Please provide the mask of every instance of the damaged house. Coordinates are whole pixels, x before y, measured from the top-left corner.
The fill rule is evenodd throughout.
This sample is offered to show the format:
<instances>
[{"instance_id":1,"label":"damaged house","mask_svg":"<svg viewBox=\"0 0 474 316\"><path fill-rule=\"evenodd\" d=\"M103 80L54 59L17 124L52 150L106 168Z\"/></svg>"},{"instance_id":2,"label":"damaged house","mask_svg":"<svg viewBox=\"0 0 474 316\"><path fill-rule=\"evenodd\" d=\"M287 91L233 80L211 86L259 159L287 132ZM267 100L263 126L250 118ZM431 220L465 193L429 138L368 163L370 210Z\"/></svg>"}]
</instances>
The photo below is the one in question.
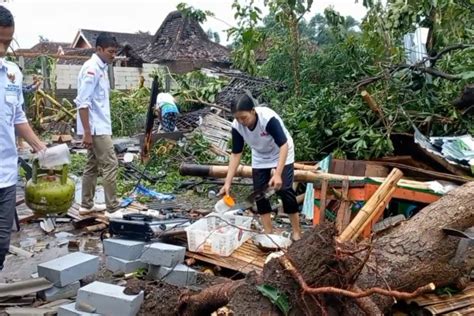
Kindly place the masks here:
<instances>
[{"instance_id":1,"label":"damaged house","mask_svg":"<svg viewBox=\"0 0 474 316\"><path fill-rule=\"evenodd\" d=\"M209 40L206 34L198 22L188 17L183 16L182 12L176 11L172 11L166 18L154 36L150 44L149 44L138 52L141 57L148 63L156 63L168 66L172 73L185 73L197 69L207 67L214 67L229 68L231 64L230 59L230 51L225 47Z\"/></svg>"}]
</instances>

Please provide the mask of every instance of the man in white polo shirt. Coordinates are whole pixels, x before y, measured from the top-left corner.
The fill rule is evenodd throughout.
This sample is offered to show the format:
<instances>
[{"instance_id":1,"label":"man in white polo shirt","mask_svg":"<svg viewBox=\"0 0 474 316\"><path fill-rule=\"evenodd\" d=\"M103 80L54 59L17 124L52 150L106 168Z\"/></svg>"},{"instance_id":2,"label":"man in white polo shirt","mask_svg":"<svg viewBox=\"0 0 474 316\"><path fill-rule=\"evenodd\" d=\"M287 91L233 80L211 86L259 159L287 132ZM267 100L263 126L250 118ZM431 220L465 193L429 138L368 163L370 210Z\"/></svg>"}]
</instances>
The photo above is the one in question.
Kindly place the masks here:
<instances>
[{"instance_id":1,"label":"man in white polo shirt","mask_svg":"<svg viewBox=\"0 0 474 316\"><path fill-rule=\"evenodd\" d=\"M10 11L3 6L0 6L0 159L1 163L0 172L0 272L3 268L4 260L9 248L11 229L14 217L16 204L16 191L18 163L18 157L15 139L15 130L17 135L25 139L35 152L44 153L46 148L30 127L22 107L24 100L22 92L22 82L23 76L17 65L4 59L6 53L13 38L14 30L14 20Z\"/></svg>"},{"instance_id":2,"label":"man in white polo shirt","mask_svg":"<svg viewBox=\"0 0 474 316\"><path fill-rule=\"evenodd\" d=\"M115 38L106 33L100 33L96 41L96 52L81 68L78 78L78 95L74 101L78 108L77 125L77 134L82 136L83 146L88 149L88 160L83 174L82 187L82 198L80 214L96 211L115 211L120 204L116 196L116 179L118 168L118 163L111 137L112 133L109 96L110 86L108 76L108 64L112 63L116 55L118 44ZM99 169L102 174L106 206L94 204L94 199Z\"/></svg>"}]
</instances>

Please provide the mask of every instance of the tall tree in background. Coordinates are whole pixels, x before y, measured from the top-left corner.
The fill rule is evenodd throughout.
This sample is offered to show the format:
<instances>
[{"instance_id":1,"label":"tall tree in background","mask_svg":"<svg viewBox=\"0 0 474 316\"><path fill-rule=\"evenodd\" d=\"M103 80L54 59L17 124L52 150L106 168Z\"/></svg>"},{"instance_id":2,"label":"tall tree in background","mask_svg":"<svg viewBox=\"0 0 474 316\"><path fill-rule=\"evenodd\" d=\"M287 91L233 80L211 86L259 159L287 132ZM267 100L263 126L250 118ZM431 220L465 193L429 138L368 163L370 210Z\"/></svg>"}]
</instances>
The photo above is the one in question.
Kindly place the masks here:
<instances>
[{"instance_id":1,"label":"tall tree in background","mask_svg":"<svg viewBox=\"0 0 474 316\"><path fill-rule=\"evenodd\" d=\"M294 83L294 89L297 96L301 96L300 61L300 35L299 24L306 13L310 11L313 1L314 0L266 0L265 4L275 16L276 21L280 23L289 30L289 47L292 64L292 72Z\"/></svg>"}]
</instances>

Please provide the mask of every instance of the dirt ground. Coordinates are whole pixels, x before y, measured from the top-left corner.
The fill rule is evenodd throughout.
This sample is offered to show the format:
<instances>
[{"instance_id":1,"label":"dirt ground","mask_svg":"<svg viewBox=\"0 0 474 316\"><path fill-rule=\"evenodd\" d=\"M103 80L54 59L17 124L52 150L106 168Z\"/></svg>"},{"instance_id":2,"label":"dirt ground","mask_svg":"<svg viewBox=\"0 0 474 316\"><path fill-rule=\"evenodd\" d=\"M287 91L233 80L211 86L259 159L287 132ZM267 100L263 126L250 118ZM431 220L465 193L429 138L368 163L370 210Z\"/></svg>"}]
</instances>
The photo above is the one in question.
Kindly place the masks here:
<instances>
[{"instance_id":1,"label":"dirt ground","mask_svg":"<svg viewBox=\"0 0 474 316\"><path fill-rule=\"evenodd\" d=\"M144 292L144 302L141 307L138 315L144 316L153 315L174 316L178 315L177 311L178 301L182 293L196 293L201 290L210 286L224 282L227 282L228 279L201 273L198 277L196 285L188 288L182 288L162 282L156 281L151 281L135 279L128 280L126 286L126 292L132 294L137 293L142 289Z\"/></svg>"}]
</instances>

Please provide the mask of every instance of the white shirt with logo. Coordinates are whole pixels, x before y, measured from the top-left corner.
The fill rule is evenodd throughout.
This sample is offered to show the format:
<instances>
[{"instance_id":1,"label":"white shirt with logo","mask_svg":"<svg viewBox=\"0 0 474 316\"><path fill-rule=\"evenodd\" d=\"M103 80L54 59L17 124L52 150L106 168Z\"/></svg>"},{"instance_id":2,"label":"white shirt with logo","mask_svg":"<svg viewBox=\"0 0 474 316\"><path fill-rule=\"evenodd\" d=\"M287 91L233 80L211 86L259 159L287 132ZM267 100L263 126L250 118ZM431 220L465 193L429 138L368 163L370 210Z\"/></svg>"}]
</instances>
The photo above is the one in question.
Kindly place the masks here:
<instances>
[{"instance_id":1,"label":"white shirt with logo","mask_svg":"<svg viewBox=\"0 0 474 316\"><path fill-rule=\"evenodd\" d=\"M258 117L257 124L253 130L251 130L234 119L232 123L232 127L237 130L244 140L250 147L252 151L252 168L259 169L273 168L277 167L279 159L280 147L275 142L273 138L266 130L267 123L273 118L276 118L280 123L287 139L288 149L288 153L285 165L294 163L294 147L293 140L280 117L275 111L267 107L254 107Z\"/></svg>"},{"instance_id":2,"label":"white shirt with logo","mask_svg":"<svg viewBox=\"0 0 474 316\"><path fill-rule=\"evenodd\" d=\"M0 159L1 163L0 172L0 188L4 188L16 185L18 173L18 158L15 137L15 125L27 123L27 119L22 108L24 101L22 90L22 85L23 77L21 72L17 65L4 59L0 59Z\"/></svg>"},{"instance_id":3,"label":"white shirt with logo","mask_svg":"<svg viewBox=\"0 0 474 316\"><path fill-rule=\"evenodd\" d=\"M74 101L78 109L77 118L77 135L84 135L84 130L79 113L79 109L84 108L89 108L89 122L92 135L112 135L109 94L110 92L110 85L108 77L108 66L94 53L91 58L85 62L80 71L78 77L78 94Z\"/></svg>"}]
</instances>

